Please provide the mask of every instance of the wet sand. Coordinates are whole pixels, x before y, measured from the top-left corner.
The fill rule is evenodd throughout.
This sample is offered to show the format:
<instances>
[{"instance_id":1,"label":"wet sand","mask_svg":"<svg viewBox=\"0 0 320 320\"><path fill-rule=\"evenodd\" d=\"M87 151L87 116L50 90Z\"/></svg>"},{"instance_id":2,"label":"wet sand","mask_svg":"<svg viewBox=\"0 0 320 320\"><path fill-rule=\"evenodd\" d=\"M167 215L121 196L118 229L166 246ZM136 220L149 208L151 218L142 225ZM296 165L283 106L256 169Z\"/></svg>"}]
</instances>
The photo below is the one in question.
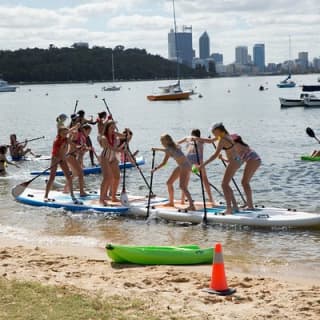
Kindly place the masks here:
<instances>
[{"instance_id":1,"label":"wet sand","mask_svg":"<svg viewBox=\"0 0 320 320\"><path fill-rule=\"evenodd\" d=\"M1 237L0 260L0 273L3 278L12 279L37 281L46 284L68 287L90 295L99 295L105 297L119 295L130 298L137 298L143 300L149 309L156 311L160 319L170 319L161 317L162 312L170 310L171 316L182 319L320 319L320 285L318 281L313 283L308 282L304 283L303 279L278 279L230 271L226 264L226 270L229 287L236 288L237 292L233 296L224 297L207 294L201 290L207 288L210 282L211 266L191 266L193 267L119 265L111 263L108 259L103 248L97 248L84 251L80 247L61 248L35 247L22 245L15 241Z\"/></svg>"}]
</instances>

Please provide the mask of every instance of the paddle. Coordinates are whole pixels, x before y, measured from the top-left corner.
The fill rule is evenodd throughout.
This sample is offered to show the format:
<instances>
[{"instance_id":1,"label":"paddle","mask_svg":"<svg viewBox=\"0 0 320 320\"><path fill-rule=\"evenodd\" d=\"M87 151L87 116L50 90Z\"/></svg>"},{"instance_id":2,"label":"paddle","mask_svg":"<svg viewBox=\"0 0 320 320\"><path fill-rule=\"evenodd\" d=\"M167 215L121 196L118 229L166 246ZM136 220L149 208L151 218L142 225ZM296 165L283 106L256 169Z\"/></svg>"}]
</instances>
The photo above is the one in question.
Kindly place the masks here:
<instances>
[{"instance_id":1,"label":"paddle","mask_svg":"<svg viewBox=\"0 0 320 320\"><path fill-rule=\"evenodd\" d=\"M207 224L207 211L206 204L205 193L203 183L202 175L201 170L199 172L201 184L202 194L204 209L203 223L206 224ZM197 161L198 165L200 165L200 160L199 156L198 147L196 141L194 141L194 144L196 153Z\"/></svg>"},{"instance_id":2,"label":"paddle","mask_svg":"<svg viewBox=\"0 0 320 320\"><path fill-rule=\"evenodd\" d=\"M42 136L40 137L33 138L29 139L26 139L26 140L22 142L18 142L17 145L27 143L38 140L46 138L44 137L46 136ZM11 145L7 145L8 147Z\"/></svg>"},{"instance_id":3,"label":"paddle","mask_svg":"<svg viewBox=\"0 0 320 320\"><path fill-rule=\"evenodd\" d=\"M146 217L148 220L150 209L151 198L152 192L153 176L154 172L155 158L155 150L152 150L152 163L150 181L149 187L150 185L148 199L147 210Z\"/></svg>"},{"instance_id":4,"label":"paddle","mask_svg":"<svg viewBox=\"0 0 320 320\"><path fill-rule=\"evenodd\" d=\"M112 114L106 102L105 98L104 98L102 99L104 103L108 113L109 113L109 114L112 120L113 118Z\"/></svg>"},{"instance_id":5,"label":"paddle","mask_svg":"<svg viewBox=\"0 0 320 320\"><path fill-rule=\"evenodd\" d=\"M215 186L211 183L209 181L209 185L221 196L224 197L223 193ZM200 178L200 174L196 172L193 172L196 176Z\"/></svg>"},{"instance_id":6,"label":"paddle","mask_svg":"<svg viewBox=\"0 0 320 320\"><path fill-rule=\"evenodd\" d=\"M306 133L311 137L317 140L318 143L320 143L320 139L316 137L316 136L312 128L308 127L306 129Z\"/></svg>"},{"instance_id":7,"label":"paddle","mask_svg":"<svg viewBox=\"0 0 320 320\"><path fill-rule=\"evenodd\" d=\"M245 199L242 194L234 178L232 178L232 181L238 192L243 202L246 203ZM227 165L223 159L221 159L222 162L225 167L227 167ZM212 142L212 144L216 150L216 146L214 142ZM210 136L209 137L210 139Z\"/></svg>"},{"instance_id":8,"label":"paddle","mask_svg":"<svg viewBox=\"0 0 320 320\"><path fill-rule=\"evenodd\" d=\"M126 162L127 144L127 132L125 136L124 153L124 158L123 175L123 184L121 193L120 198L121 204L124 206L129 206L129 201L128 196L126 192L125 186L126 174Z\"/></svg>"},{"instance_id":9,"label":"paddle","mask_svg":"<svg viewBox=\"0 0 320 320\"><path fill-rule=\"evenodd\" d=\"M30 184L36 179L51 169L55 166L61 161L59 160L52 165L37 175L31 179L18 185L16 185L13 189L12 187L11 194L12 194L14 198L16 198L21 194L24 192L24 191L28 186ZM75 151L68 153L64 156L67 156L72 154L78 151L79 150L75 150Z\"/></svg>"},{"instance_id":10,"label":"paddle","mask_svg":"<svg viewBox=\"0 0 320 320\"><path fill-rule=\"evenodd\" d=\"M74 107L74 112L73 113L75 114L77 110L78 102L78 101L77 99Z\"/></svg>"}]
</instances>

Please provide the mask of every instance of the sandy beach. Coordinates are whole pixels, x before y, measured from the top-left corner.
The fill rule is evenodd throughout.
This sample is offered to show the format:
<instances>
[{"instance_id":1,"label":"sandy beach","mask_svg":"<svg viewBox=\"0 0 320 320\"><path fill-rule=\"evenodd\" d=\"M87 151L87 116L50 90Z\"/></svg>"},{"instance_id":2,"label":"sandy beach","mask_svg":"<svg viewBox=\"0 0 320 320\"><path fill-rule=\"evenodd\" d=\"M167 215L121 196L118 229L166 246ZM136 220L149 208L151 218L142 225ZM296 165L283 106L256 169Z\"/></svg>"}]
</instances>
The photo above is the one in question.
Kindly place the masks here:
<instances>
[{"instance_id":1,"label":"sandy beach","mask_svg":"<svg viewBox=\"0 0 320 320\"><path fill-rule=\"evenodd\" d=\"M111 263L107 258L102 247L84 252L79 248L56 248L24 246L9 239L1 238L0 261L0 273L2 277L11 280L35 281L44 284L70 288L90 296L98 295L103 297L120 296L130 299L136 298L144 302L146 307L156 313L160 319L303 319L320 319L320 283L304 283L302 279L276 279L269 277L246 274L226 270L229 287L236 288L237 292L233 296L224 297L207 294L201 290L207 288L210 280L211 266L194 266L190 267L118 265Z\"/></svg>"}]
</instances>

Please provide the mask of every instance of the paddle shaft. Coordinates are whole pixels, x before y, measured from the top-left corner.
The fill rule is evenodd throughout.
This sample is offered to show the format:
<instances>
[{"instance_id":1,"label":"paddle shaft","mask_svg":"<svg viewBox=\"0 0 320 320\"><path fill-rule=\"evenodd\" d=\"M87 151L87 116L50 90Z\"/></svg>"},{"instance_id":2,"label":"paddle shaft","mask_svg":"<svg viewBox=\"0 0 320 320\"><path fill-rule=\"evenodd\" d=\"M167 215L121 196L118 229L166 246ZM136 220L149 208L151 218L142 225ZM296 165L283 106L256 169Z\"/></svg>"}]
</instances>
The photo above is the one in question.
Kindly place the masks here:
<instances>
[{"instance_id":1,"label":"paddle shaft","mask_svg":"<svg viewBox=\"0 0 320 320\"><path fill-rule=\"evenodd\" d=\"M238 192L243 202L246 203L246 201L239 188L234 178L232 178L232 181ZM227 165L223 159L221 159L222 162L225 167L227 167ZM216 150L216 146L214 142L212 142L212 144Z\"/></svg>"},{"instance_id":2,"label":"paddle shaft","mask_svg":"<svg viewBox=\"0 0 320 320\"><path fill-rule=\"evenodd\" d=\"M17 143L17 145L18 145L22 144L27 143L38 140L46 138L44 137L46 136L42 136L40 137L34 138L25 140L25 141ZM9 144L8 146L10 146Z\"/></svg>"},{"instance_id":3,"label":"paddle shaft","mask_svg":"<svg viewBox=\"0 0 320 320\"><path fill-rule=\"evenodd\" d=\"M200 179L202 192L203 204L204 208L203 223L206 224L207 224L207 211L205 195L204 187L203 182L202 173L200 169L199 171ZM194 141L194 145L196 153L197 161L198 165L200 165L200 161L198 147L196 141Z\"/></svg>"},{"instance_id":4,"label":"paddle shaft","mask_svg":"<svg viewBox=\"0 0 320 320\"><path fill-rule=\"evenodd\" d=\"M150 182L149 187L150 185L148 199L147 209L146 218L148 218L149 217L150 207L152 192L153 176L154 172L152 171L154 171L155 159L155 150L152 150L152 167L150 179Z\"/></svg>"},{"instance_id":5,"label":"paddle shaft","mask_svg":"<svg viewBox=\"0 0 320 320\"><path fill-rule=\"evenodd\" d=\"M107 111L112 119L113 119L113 116L111 112L105 99L104 97L103 99L102 99L104 103L107 110Z\"/></svg>"},{"instance_id":6,"label":"paddle shaft","mask_svg":"<svg viewBox=\"0 0 320 320\"><path fill-rule=\"evenodd\" d=\"M75 114L77 110L78 102L78 101L77 99L74 107L74 112L73 113Z\"/></svg>"},{"instance_id":7,"label":"paddle shaft","mask_svg":"<svg viewBox=\"0 0 320 320\"><path fill-rule=\"evenodd\" d=\"M211 183L209 181L209 184L219 195L223 197L224 196L222 192L215 186ZM200 177L200 174L199 173L195 173L197 177L201 178Z\"/></svg>"},{"instance_id":8,"label":"paddle shaft","mask_svg":"<svg viewBox=\"0 0 320 320\"><path fill-rule=\"evenodd\" d=\"M125 185L126 181L126 160L127 156L126 158L127 148L127 133L125 136L124 152L124 156L123 161L124 161L123 172L123 180L122 193L125 193L126 191Z\"/></svg>"}]
</instances>

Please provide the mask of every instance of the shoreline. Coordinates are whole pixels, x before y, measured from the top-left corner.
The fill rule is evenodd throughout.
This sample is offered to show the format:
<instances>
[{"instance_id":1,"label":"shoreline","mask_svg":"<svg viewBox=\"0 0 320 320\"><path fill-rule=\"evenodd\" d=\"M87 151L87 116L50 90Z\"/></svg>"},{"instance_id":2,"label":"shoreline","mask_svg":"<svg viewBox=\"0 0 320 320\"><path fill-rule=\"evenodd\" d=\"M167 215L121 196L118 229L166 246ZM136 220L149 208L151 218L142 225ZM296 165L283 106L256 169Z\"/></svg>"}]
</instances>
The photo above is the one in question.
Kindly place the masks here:
<instances>
[{"instance_id":1,"label":"shoreline","mask_svg":"<svg viewBox=\"0 0 320 320\"><path fill-rule=\"evenodd\" d=\"M45 285L51 285L75 289L89 296L100 296L106 298L117 295L129 299L138 299L144 302L149 310L156 311L159 317L170 309L173 315L180 319L228 319L236 317L238 319L259 319L263 318L282 319L301 319L302 315L311 319L318 319L320 312L320 283L305 283L284 279L278 279L264 275L254 275L250 273L242 273L229 270L229 266L225 265L228 285L238 291L234 295L225 297L207 294L201 290L209 287L211 271L211 265L199 266L153 266L119 265L109 262L103 248L91 248L87 250L76 248L39 247L24 245L14 240L1 237L0 258L0 270L2 277L10 280L35 281Z\"/></svg>"}]
</instances>

